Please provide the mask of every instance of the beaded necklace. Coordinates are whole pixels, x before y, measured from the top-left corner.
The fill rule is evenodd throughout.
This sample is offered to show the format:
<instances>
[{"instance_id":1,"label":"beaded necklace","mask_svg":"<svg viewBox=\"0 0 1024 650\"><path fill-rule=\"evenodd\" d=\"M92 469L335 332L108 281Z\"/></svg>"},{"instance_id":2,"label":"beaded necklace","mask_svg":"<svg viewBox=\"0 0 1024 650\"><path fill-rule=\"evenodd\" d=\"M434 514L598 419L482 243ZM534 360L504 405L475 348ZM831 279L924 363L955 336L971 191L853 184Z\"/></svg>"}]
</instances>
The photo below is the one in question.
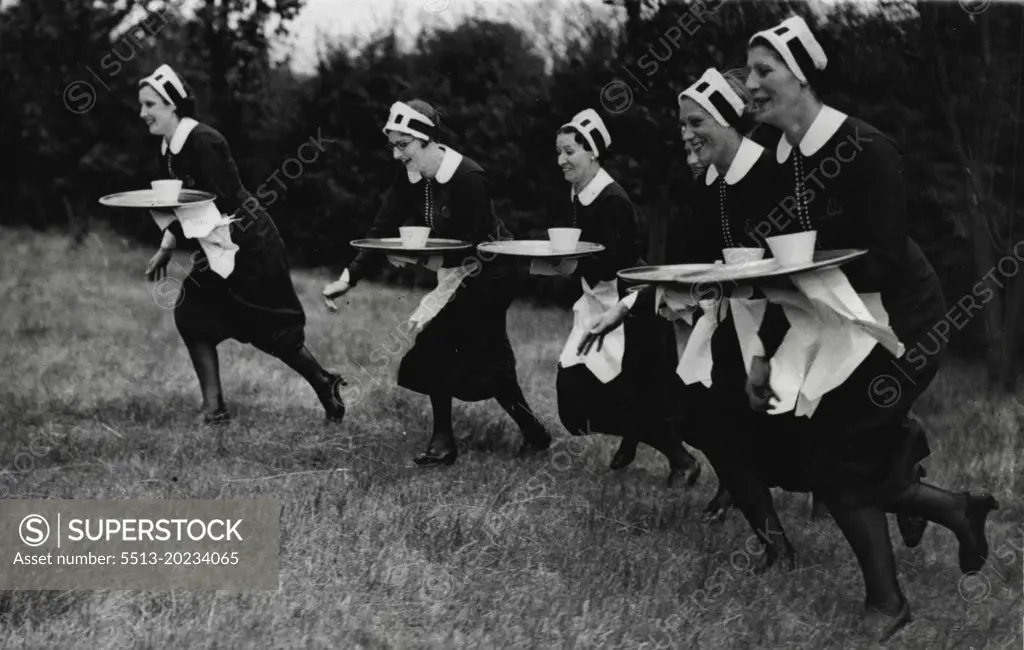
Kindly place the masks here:
<instances>
[{"instance_id":1,"label":"beaded necklace","mask_svg":"<svg viewBox=\"0 0 1024 650\"><path fill-rule=\"evenodd\" d=\"M727 248L734 248L736 247L732 236L728 218L727 201L727 195L726 184L723 177L720 176L717 182L719 189L720 225Z\"/></svg>"},{"instance_id":2,"label":"beaded necklace","mask_svg":"<svg viewBox=\"0 0 1024 650\"><path fill-rule=\"evenodd\" d=\"M426 223L432 230L434 229L433 214L433 207L431 183L430 179L424 177L424 190L425 206L424 211Z\"/></svg>"},{"instance_id":3,"label":"beaded necklace","mask_svg":"<svg viewBox=\"0 0 1024 650\"><path fill-rule=\"evenodd\" d=\"M794 167L797 207L798 217L801 225L806 232L812 230L806 198L805 185L803 170L803 156L798 146L793 149L794 153Z\"/></svg>"}]
</instances>

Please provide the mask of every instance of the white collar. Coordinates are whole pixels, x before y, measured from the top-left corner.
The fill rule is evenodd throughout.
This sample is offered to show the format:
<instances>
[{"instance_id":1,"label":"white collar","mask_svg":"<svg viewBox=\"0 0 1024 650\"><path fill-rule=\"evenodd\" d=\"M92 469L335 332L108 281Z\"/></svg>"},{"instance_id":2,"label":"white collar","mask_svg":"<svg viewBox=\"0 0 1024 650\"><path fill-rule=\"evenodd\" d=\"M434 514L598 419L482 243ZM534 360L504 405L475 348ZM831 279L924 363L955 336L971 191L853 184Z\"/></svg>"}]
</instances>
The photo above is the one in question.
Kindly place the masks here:
<instances>
[{"instance_id":1,"label":"white collar","mask_svg":"<svg viewBox=\"0 0 1024 650\"><path fill-rule=\"evenodd\" d=\"M170 141L170 149L173 154L178 154L191 132L199 124L194 118L185 117L180 120ZM165 154L169 145L166 140L161 140L161 154Z\"/></svg>"},{"instance_id":2,"label":"white collar","mask_svg":"<svg viewBox=\"0 0 1024 650\"><path fill-rule=\"evenodd\" d=\"M822 105L821 109L799 144L800 150L805 156L813 155L828 142L847 118L847 115L827 105ZM782 163L787 160L792 149L784 134L780 138L777 150L777 162Z\"/></svg>"},{"instance_id":3,"label":"white collar","mask_svg":"<svg viewBox=\"0 0 1024 650\"><path fill-rule=\"evenodd\" d=\"M615 181L602 167L599 170L578 195L580 203L585 206L589 206L606 187ZM570 198L571 200L577 197L574 187L570 192Z\"/></svg>"},{"instance_id":4,"label":"white collar","mask_svg":"<svg viewBox=\"0 0 1024 650\"><path fill-rule=\"evenodd\" d=\"M441 184L447 183L452 177L454 173L463 160L463 156L458 152L443 145L439 145L443 151L443 156L434 180ZM407 171L409 181L414 184L419 182L423 175L419 172L415 172Z\"/></svg>"},{"instance_id":5,"label":"white collar","mask_svg":"<svg viewBox=\"0 0 1024 650\"><path fill-rule=\"evenodd\" d=\"M743 137L740 145L724 177L726 184L733 185L743 178L757 162L764 151L764 148L748 138ZM718 171L714 165L709 165L705 181L708 186L712 185L719 176Z\"/></svg>"}]
</instances>

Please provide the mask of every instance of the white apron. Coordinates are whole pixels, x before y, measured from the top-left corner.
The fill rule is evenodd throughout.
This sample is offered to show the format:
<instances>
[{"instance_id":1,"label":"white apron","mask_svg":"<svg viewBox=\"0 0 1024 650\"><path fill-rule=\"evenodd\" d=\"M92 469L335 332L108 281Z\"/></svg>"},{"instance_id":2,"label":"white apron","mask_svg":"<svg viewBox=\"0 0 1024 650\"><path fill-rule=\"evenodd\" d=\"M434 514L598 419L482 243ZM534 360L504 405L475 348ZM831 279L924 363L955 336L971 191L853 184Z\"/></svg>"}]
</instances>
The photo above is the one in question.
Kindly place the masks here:
<instances>
[{"instance_id":1,"label":"white apron","mask_svg":"<svg viewBox=\"0 0 1024 650\"><path fill-rule=\"evenodd\" d=\"M622 324L604 337L600 352L593 348L583 357L576 354L580 343L597 320L616 304L619 299L616 280L601 281L592 289L585 280L581 278L583 294L574 305L574 324L560 356L559 363L566 368L582 364L603 383L608 383L621 373L625 344L625 330Z\"/></svg>"},{"instance_id":2,"label":"white apron","mask_svg":"<svg viewBox=\"0 0 1024 650\"><path fill-rule=\"evenodd\" d=\"M409 320L414 324L413 335L418 335L426 326L450 301L465 278L473 272L479 262L474 259L457 267L446 268L439 266L442 261L440 257L432 257L425 260L413 260L414 263L419 262L428 267L436 267L438 282L436 288L426 295L421 301ZM392 258L392 263L397 262Z\"/></svg>"},{"instance_id":3,"label":"white apron","mask_svg":"<svg viewBox=\"0 0 1024 650\"><path fill-rule=\"evenodd\" d=\"M164 230L175 220L179 221L186 238L196 240L206 255L211 269L223 278L228 278L234 269L235 254L240 248L231 239L230 225L237 219L222 215L213 202L196 207L176 207L173 212L151 210L150 214L159 227Z\"/></svg>"}]
</instances>

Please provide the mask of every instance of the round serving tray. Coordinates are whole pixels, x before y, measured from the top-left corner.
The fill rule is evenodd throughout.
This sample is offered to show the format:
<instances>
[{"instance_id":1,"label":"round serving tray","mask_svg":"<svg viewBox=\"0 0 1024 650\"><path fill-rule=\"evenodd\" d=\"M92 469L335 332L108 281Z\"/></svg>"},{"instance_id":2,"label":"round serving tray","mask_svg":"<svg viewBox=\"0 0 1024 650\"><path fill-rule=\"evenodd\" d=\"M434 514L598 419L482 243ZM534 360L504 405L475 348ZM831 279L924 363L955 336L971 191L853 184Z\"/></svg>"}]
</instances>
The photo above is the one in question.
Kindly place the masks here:
<instances>
[{"instance_id":1,"label":"round serving tray","mask_svg":"<svg viewBox=\"0 0 1024 650\"><path fill-rule=\"evenodd\" d=\"M379 251L412 256L431 255L448 252L465 250L472 248L472 243L456 239L436 238L429 238L423 247L404 247L400 237L376 238L359 239L351 241L351 245L357 249Z\"/></svg>"},{"instance_id":2,"label":"round serving tray","mask_svg":"<svg viewBox=\"0 0 1024 650\"><path fill-rule=\"evenodd\" d=\"M593 255L604 251L605 247L599 244L590 242L579 242L574 250L553 250L550 240L511 240L481 243L476 247L482 252L515 257L534 259L577 259Z\"/></svg>"},{"instance_id":3,"label":"round serving tray","mask_svg":"<svg viewBox=\"0 0 1024 650\"><path fill-rule=\"evenodd\" d=\"M783 266L774 258L728 265L724 264L687 264L635 267L619 271L618 276L627 283L640 284L683 284L687 285L723 282L753 281L761 279L786 276L839 266L866 255L868 251L861 249L840 249L815 252L813 261L795 265Z\"/></svg>"},{"instance_id":4,"label":"round serving tray","mask_svg":"<svg viewBox=\"0 0 1024 650\"><path fill-rule=\"evenodd\" d=\"M203 191L184 189L179 191L178 200L174 201L158 200L153 189L123 192L107 195L99 199L100 204L111 207L139 209L170 209L182 207L198 207L215 201L215 195Z\"/></svg>"}]
</instances>

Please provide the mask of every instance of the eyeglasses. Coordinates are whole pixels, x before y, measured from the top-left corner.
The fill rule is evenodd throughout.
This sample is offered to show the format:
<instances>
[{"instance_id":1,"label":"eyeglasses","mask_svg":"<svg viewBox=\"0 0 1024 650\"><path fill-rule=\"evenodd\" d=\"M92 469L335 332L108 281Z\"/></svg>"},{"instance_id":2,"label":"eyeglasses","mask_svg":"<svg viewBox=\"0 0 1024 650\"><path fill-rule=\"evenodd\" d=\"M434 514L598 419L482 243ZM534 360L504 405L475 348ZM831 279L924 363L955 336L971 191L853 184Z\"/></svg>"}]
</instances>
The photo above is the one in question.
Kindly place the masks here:
<instances>
[{"instance_id":1,"label":"eyeglasses","mask_svg":"<svg viewBox=\"0 0 1024 650\"><path fill-rule=\"evenodd\" d=\"M388 142L387 147L389 151L397 150L404 153L405 149L406 149L416 140L411 139L404 142Z\"/></svg>"}]
</instances>

